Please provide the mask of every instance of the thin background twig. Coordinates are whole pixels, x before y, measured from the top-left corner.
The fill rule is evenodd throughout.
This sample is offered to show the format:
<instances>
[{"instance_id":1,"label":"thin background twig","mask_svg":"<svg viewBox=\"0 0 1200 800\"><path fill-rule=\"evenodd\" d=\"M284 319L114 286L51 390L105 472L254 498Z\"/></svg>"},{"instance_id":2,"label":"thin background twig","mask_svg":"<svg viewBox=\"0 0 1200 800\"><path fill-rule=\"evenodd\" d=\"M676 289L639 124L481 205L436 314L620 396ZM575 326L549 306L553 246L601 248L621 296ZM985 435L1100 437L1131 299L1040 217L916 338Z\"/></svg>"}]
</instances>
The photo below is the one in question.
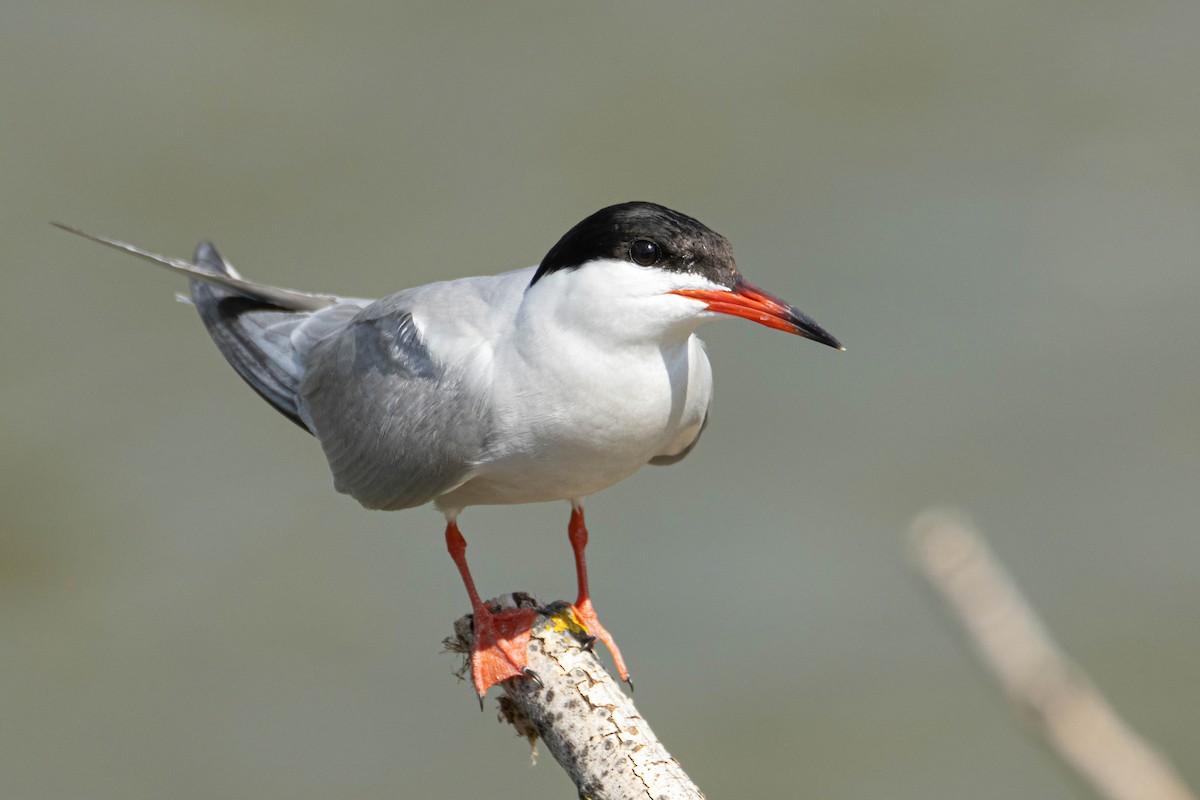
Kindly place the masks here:
<instances>
[{"instance_id":1,"label":"thin background twig","mask_svg":"<svg viewBox=\"0 0 1200 800\"><path fill-rule=\"evenodd\" d=\"M1052 639L1038 616L992 553L981 535L961 515L945 511L928 511L917 518L912 525L912 547L921 571L961 622L981 663L999 682L1010 701L1061 758L1102 797L1117 800L1196 800L1168 761L1124 723L1080 668L1070 661Z\"/></svg>"}]
</instances>

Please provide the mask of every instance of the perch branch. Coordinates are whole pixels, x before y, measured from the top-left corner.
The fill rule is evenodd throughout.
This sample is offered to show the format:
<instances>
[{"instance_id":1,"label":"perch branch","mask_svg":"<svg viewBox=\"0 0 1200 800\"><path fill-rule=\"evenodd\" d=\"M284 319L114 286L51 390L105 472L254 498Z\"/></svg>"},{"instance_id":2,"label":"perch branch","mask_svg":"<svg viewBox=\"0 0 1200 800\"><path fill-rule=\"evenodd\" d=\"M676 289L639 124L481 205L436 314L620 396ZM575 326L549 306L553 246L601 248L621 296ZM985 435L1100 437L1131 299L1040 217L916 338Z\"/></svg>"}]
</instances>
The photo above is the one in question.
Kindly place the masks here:
<instances>
[{"instance_id":1,"label":"perch branch","mask_svg":"<svg viewBox=\"0 0 1200 800\"><path fill-rule=\"evenodd\" d=\"M1010 700L1067 764L1100 795L1113 800L1196 800L1168 762L1135 733L1119 717L1087 677L1055 644L1037 615L972 526L952 513L929 511L914 520L912 546L923 574L959 617L981 662L995 676Z\"/></svg>"},{"instance_id":2,"label":"perch branch","mask_svg":"<svg viewBox=\"0 0 1200 800\"><path fill-rule=\"evenodd\" d=\"M493 609L518 606L539 610L528 648L528 663L541 679L542 686L522 677L503 682L504 695L501 699L501 719L510 723L535 746L540 738L575 784L581 797L596 800L623 800L643 797L649 800L702 800L703 795L663 746L627 696L584 642L584 634L565 602L542 608L532 596L517 594L489 601ZM455 634L445 641L448 650L468 654L472 639L470 615L455 622Z\"/></svg>"}]
</instances>

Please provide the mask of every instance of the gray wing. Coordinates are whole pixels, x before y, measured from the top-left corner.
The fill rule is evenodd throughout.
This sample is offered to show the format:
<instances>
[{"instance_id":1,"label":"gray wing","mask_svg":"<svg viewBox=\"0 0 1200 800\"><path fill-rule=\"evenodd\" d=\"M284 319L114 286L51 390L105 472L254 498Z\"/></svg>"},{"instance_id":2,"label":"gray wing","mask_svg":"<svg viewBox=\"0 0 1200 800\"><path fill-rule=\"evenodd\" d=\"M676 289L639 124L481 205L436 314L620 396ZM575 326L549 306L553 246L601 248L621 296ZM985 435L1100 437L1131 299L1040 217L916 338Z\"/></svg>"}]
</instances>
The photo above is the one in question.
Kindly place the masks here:
<instances>
[{"instance_id":1,"label":"gray wing","mask_svg":"<svg viewBox=\"0 0 1200 800\"><path fill-rule=\"evenodd\" d=\"M484 448L488 428L481 403L469 390L463 374L436 361L422 340L410 314L397 301L404 293L370 305L340 332L316 342L308 356L300 392L303 406L301 414L320 440L339 491L351 495L367 508L392 510L422 505L465 481Z\"/></svg>"},{"instance_id":2,"label":"gray wing","mask_svg":"<svg viewBox=\"0 0 1200 800\"><path fill-rule=\"evenodd\" d=\"M650 459L649 464L659 466L675 464L690 454L698 442L708 424L710 412L706 411L704 419L700 427L692 441L679 453L672 455L662 455L656 456Z\"/></svg>"},{"instance_id":3,"label":"gray wing","mask_svg":"<svg viewBox=\"0 0 1200 800\"><path fill-rule=\"evenodd\" d=\"M297 393L303 372L302 355L311 342L346 324L362 307L351 304L335 304L316 310L300 310L282 307L242 293L232 268L209 243L203 242L197 247L193 260L194 267L225 279L235 279L231 285L216 285L212 282L192 277L190 281L190 297L213 340L227 360L250 386L280 412L304 429L312 431L300 417Z\"/></svg>"}]
</instances>

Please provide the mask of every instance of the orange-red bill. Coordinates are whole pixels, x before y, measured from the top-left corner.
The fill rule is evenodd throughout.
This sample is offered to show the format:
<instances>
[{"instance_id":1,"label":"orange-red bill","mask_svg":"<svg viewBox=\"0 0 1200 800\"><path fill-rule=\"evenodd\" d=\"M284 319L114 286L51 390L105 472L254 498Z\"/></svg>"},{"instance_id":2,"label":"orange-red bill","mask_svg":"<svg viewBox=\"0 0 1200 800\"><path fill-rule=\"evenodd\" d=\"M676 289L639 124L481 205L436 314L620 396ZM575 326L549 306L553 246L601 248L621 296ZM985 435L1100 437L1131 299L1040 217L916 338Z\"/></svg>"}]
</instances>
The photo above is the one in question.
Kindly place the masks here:
<instances>
[{"instance_id":1,"label":"orange-red bill","mask_svg":"<svg viewBox=\"0 0 1200 800\"><path fill-rule=\"evenodd\" d=\"M671 293L705 302L707 310L745 318L771 328L795 334L841 350L845 349L841 344L810 317L784 301L743 280L733 290L676 290Z\"/></svg>"}]
</instances>

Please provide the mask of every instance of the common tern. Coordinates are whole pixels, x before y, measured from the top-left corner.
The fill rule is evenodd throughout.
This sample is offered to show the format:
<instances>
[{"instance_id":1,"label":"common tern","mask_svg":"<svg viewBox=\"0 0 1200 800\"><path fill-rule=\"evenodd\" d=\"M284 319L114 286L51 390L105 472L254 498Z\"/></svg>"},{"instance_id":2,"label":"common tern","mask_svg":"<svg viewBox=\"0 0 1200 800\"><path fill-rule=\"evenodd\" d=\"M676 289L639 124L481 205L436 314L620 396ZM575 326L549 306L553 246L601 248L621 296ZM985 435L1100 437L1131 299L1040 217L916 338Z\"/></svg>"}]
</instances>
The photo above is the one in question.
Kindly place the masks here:
<instances>
[{"instance_id":1,"label":"common tern","mask_svg":"<svg viewBox=\"0 0 1200 800\"><path fill-rule=\"evenodd\" d=\"M475 636L471 660L473 684L480 698L498 681L530 674L524 655L535 613L528 609L491 610L481 599L468 568L457 516L469 505L570 501L568 533L576 564L578 595L572 608L581 626L608 646L622 679L630 678L619 650L596 616L587 584L583 498L614 484L648 464L675 464L694 448L708 420L712 382L711 366L696 332L701 323L723 316L738 316L842 350L841 344L805 313L743 279L727 239L690 217L652 202L630 202L603 208L568 230L537 266L496 275L431 283L372 300L299 292L245 280L207 241L199 244L190 263L56 223L58 227L159 264L189 278L190 296L215 344L244 380L273 407L320 441L337 489L372 509L403 509L432 503L446 516L445 541L470 598Z\"/></svg>"}]
</instances>

